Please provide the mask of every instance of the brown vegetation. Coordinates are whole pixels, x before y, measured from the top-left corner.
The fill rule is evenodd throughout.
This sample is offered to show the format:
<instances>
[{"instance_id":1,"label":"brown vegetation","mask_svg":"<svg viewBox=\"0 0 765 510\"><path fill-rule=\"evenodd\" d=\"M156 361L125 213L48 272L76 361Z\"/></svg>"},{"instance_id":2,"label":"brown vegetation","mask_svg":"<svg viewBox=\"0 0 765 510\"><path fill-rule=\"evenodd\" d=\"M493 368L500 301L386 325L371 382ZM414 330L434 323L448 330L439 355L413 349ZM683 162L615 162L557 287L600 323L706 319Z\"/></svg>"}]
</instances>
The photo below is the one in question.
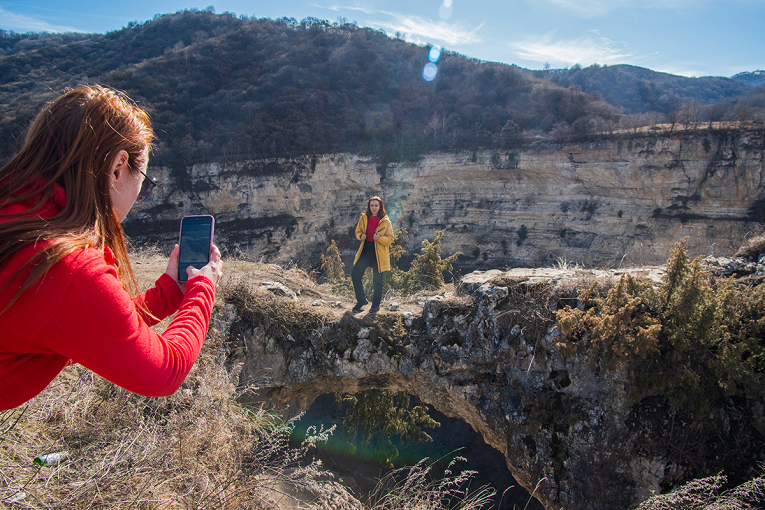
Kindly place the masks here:
<instances>
[{"instance_id":1,"label":"brown vegetation","mask_svg":"<svg viewBox=\"0 0 765 510\"><path fill-rule=\"evenodd\" d=\"M238 394L223 365L222 339L213 325L200 357L180 390L168 398L147 398L132 394L76 365L66 368L45 391L21 407L0 413L0 504L33 508L162 508L274 509L285 508L320 509L386 509L391 501L411 500L419 508L443 509L443 497L459 503L461 508L480 508L490 495L488 488L475 494L466 488L472 475L469 471L421 484L429 470L425 463L409 473L395 474L400 486L383 486L365 503L333 479L333 475L306 455L315 443L332 431L314 430L299 448L290 447L288 440L293 424L261 409L243 406L235 402ZM228 283L222 285L217 306L221 307L229 294L257 287L262 279L295 278L307 291L315 286L303 272L271 266L244 263L233 260L227 266ZM167 259L155 249L133 258L137 274L144 289L163 270ZM32 462L36 456L65 451L68 458L56 465L43 467Z\"/></svg>"},{"instance_id":2,"label":"brown vegetation","mask_svg":"<svg viewBox=\"0 0 765 510\"><path fill-rule=\"evenodd\" d=\"M747 510L759 508L765 499L765 477L761 476L753 479L737 487L725 491L726 476L718 475L692 481L677 489L667 494L658 495L644 502L639 506L637 510Z\"/></svg>"},{"instance_id":3,"label":"brown vegetation","mask_svg":"<svg viewBox=\"0 0 765 510\"><path fill-rule=\"evenodd\" d=\"M735 257L740 257L747 258L751 257L755 259L761 254L765 253L765 233L760 232L748 238L735 254Z\"/></svg>"}]
</instances>

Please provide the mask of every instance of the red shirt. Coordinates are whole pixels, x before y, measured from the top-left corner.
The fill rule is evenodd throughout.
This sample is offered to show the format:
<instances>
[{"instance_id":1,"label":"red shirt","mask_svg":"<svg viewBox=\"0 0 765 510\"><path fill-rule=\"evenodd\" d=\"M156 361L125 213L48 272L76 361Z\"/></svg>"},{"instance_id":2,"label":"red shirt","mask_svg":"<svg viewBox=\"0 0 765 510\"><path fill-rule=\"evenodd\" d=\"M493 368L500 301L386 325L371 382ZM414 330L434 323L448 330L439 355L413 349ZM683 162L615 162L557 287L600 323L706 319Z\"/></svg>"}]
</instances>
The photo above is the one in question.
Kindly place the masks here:
<instances>
[{"instance_id":1,"label":"red shirt","mask_svg":"<svg viewBox=\"0 0 765 510\"><path fill-rule=\"evenodd\" d=\"M366 240L374 242L374 235L378 226L380 221L380 217L376 216L372 216L368 218L366 234L367 236Z\"/></svg>"},{"instance_id":2,"label":"red shirt","mask_svg":"<svg viewBox=\"0 0 765 510\"><path fill-rule=\"evenodd\" d=\"M104 255L92 247L74 252L52 267L44 277L24 292L9 310L0 314L0 410L12 408L35 396L47 386L71 359L129 391L148 396L164 396L174 393L186 377L198 355L206 335L214 300L215 286L208 277L196 276L189 279L184 295L174 280L164 273L145 294L132 299L117 278L112 252L106 248ZM0 268L0 285L4 284L20 266L43 246L27 246ZM135 307L142 301L148 310L160 320L178 310L176 317L161 336L148 327L158 322ZM64 192L57 187L52 203L37 215L48 216L63 207ZM0 296L0 310L4 309L23 281L22 274ZM0 209L1 213L13 212L18 206Z\"/></svg>"}]
</instances>

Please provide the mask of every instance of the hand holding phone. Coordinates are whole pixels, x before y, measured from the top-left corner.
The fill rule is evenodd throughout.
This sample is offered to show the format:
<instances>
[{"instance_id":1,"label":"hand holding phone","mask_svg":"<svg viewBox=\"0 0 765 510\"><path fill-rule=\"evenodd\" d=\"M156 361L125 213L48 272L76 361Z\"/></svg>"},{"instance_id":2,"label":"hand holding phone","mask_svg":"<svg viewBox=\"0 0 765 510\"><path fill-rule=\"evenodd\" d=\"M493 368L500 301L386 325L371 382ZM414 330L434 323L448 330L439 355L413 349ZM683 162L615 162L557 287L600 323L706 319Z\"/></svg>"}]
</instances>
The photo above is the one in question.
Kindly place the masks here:
<instances>
[{"instance_id":1,"label":"hand holding phone","mask_svg":"<svg viewBox=\"0 0 765 510\"><path fill-rule=\"evenodd\" d=\"M192 266L188 266L187 273L189 273L189 278L193 276L202 275L207 277L217 286L223 274L222 269L223 265L220 252L214 244L211 251L209 263L198 270Z\"/></svg>"},{"instance_id":2,"label":"hand holding phone","mask_svg":"<svg viewBox=\"0 0 765 510\"><path fill-rule=\"evenodd\" d=\"M214 224L214 218L209 215L195 215L193 216L185 216L181 220L179 239L178 272L178 282L184 282L188 281L187 267L191 266L199 270L210 262L210 255L212 247Z\"/></svg>"}]
</instances>

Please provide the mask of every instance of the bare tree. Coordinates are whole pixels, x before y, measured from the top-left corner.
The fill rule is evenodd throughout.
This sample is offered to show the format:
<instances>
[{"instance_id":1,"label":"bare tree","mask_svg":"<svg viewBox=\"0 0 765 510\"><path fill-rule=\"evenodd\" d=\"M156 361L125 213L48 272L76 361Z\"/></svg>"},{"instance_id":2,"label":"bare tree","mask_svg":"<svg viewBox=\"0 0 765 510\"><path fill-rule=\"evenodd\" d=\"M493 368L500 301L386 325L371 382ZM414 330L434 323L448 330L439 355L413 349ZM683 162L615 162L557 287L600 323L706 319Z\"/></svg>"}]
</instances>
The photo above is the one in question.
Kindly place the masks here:
<instances>
[{"instance_id":1,"label":"bare tree","mask_svg":"<svg viewBox=\"0 0 765 510\"><path fill-rule=\"evenodd\" d=\"M679 109L675 109L666 115L666 120L668 124L669 122L670 127L669 131L670 135L671 135L677 123L679 123L681 115Z\"/></svg>"},{"instance_id":2,"label":"bare tree","mask_svg":"<svg viewBox=\"0 0 765 510\"><path fill-rule=\"evenodd\" d=\"M645 118L648 124L653 127L664 121L666 117L665 115L659 112L653 111L645 113Z\"/></svg>"},{"instance_id":3,"label":"bare tree","mask_svg":"<svg viewBox=\"0 0 765 510\"><path fill-rule=\"evenodd\" d=\"M443 112L440 114L434 112L427 124L427 130L433 132L433 138L434 144L437 144L437 135L440 129L442 141L446 134L445 123L445 115Z\"/></svg>"},{"instance_id":4,"label":"bare tree","mask_svg":"<svg viewBox=\"0 0 765 510\"><path fill-rule=\"evenodd\" d=\"M695 99L680 106L681 116L681 121L686 131L696 129L700 120L702 109L700 103Z\"/></svg>"},{"instance_id":5,"label":"bare tree","mask_svg":"<svg viewBox=\"0 0 765 510\"><path fill-rule=\"evenodd\" d=\"M704 112L707 117L709 121L709 129L713 128L713 123L723 118L727 112L728 108L726 104L722 103L715 103L717 104L708 105L703 108Z\"/></svg>"},{"instance_id":6,"label":"bare tree","mask_svg":"<svg viewBox=\"0 0 765 510\"><path fill-rule=\"evenodd\" d=\"M644 121L642 114L632 114L630 115L623 115L620 119L619 124L621 128L626 130L630 130L634 133L637 133L641 127L645 125Z\"/></svg>"}]
</instances>

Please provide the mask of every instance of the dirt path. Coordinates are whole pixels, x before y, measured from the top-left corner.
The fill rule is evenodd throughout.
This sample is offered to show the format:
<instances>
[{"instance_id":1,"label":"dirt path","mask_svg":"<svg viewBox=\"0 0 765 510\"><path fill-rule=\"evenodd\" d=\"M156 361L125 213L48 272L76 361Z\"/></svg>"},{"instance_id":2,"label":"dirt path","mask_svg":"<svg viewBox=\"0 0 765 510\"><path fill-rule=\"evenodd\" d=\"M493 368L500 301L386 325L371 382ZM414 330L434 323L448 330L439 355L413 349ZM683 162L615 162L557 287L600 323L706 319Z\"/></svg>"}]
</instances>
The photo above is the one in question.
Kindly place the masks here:
<instances>
[{"instance_id":1,"label":"dirt path","mask_svg":"<svg viewBox=\"0 0 765 510\"><path fill-rule=\"evenodd\" d=\"M340 296L333 294L330 284L316 284L317 275L295 267L285 268L277 265L228 259L224 261L224 275L219 287L223 291L242 285L253 291L266 290L278 295L289 297L306 306L315 306L339 319L346 313L350 313L356 299L346 296ZM162 254L154 251L131 253L131 260L141 291L150 287L166 268L167 258ZM405 298L398 296L384 296L379 313L396 313L420 315L425 297L437 294L430 292ZM453 293L453 288L450 283L438 295ZM369 304L364 311L356 315L360 317L368 314ZM390 310L391 305L397 305L395 310Z\"/></svg>"}]
</instances>

